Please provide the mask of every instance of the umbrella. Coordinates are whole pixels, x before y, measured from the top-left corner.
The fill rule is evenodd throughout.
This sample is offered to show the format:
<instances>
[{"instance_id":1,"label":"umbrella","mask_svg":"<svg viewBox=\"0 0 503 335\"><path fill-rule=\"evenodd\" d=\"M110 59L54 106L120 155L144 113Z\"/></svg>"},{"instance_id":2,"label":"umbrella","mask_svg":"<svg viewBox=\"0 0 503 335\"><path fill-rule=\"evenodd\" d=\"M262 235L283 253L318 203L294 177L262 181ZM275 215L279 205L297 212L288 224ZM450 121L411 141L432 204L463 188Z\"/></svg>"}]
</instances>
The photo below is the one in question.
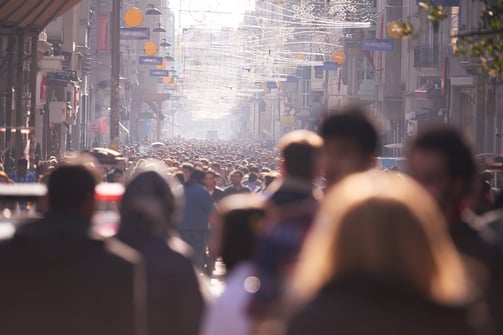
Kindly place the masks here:
<instances>
[{"instance_id":1,"label":"umbrella","mask_svg":"<svg viewBox=\"0 0 503 335\"><path fill-rule=\"evenodd\" d=\"M161 142L154 142L150 145L154 148L158 148L165 147L165 144Z\"/></svg>"}]
</instances>

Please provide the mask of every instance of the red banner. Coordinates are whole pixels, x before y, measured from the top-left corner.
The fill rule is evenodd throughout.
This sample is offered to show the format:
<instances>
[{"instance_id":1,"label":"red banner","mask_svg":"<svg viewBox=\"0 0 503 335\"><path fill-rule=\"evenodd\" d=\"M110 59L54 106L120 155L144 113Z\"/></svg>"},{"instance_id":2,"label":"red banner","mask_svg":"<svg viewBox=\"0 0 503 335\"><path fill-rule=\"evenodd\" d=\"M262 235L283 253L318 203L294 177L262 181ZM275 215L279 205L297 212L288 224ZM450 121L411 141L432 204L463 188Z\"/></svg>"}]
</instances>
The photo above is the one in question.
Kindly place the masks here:
<instances>
[{"instance_id":1,"label":"red banner","mask_svg":"<svg viewBox=\"0 0 503 335\"><path fill-rule=\"evenodd\" d=\"M97 51L100 52L105 53L109 51L109 14L98 14L97 25Z\"/></svg>"}]
</instances>

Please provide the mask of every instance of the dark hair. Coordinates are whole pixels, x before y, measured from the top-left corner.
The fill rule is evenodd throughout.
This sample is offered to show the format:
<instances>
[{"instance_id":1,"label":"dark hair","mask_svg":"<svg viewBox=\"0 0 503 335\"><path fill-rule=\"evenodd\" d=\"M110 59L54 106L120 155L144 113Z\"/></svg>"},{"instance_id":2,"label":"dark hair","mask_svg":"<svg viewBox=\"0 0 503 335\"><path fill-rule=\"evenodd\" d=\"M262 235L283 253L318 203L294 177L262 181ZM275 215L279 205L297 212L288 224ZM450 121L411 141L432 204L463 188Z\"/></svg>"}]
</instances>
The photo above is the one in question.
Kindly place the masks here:
<instances>
[{"instance_id":1,"label":"dark hair","mask_svg":"<svg viewBox=\"0 0 503 335\"><path fill-rule=\"evenodd\" d=\"M230 176L236 174L240 174L241 177L244 177L244 175L243 171L239 170L240 169L236 169L232 171L229 175Z\"/></svg>"},{"instance_id":2,"label":"dark hair","mask_svg":"<svg viewBox=\"0 0 503 335\"><path fill-rule=\"evenodd\" d=\"M121 201L121 227L120 232L122 236L144 232L152 233L158 235L164 235L169 234L176 229L177 200L170 186L162 176L158 172L152 171L147 171L139 174L132 179L127 186Z\"/></svg>"},{"instance_id":3,"label":"dark hair","mask_svg":"<svg viewBox=\"0 0 503 335\"><path fill-rule=\"evenodd\" d=\"M317 134L311 131L305 130L295 130L288 133L281 138L278 144L278 148L281 152L282 157L284 160L284 166L287 173L290 177L297 178L310 181L315 175L315 163L317 155L320 153L323 142L322 138Z\"/></svg>"},{"instance_id":4,"label":"dark hair","mask_svg":"<svg viewBox=\"0 0 503 335\"><path fill-rule=\"evenodd\" d=\"M257 180L258 178L257 174L253 172L251 173L250 173L248 177L248 181L252 182Z\"/></svg>"},{"instance_id":5,"label":"dark hair","mask_svg":"<svg viewBox=\"0 0 503 335\"><path fill-rule=\"evenodd\" d=\"M184 175L182 171L177 171L174 175L178 181L182 184L184 183Z\"/></svg>"},{"instance_id":6,"label":"dark hair","mask_svg":"<svg viewBox=\"0 0 503 335\"><path fill-rule=\"evenodd\" d=\"M203 170L199 169L194 169L191 174L188 182L186 183L189 184L193 184L191 185L197 184L202 185L204 180L205 174L205 173Z\"/></svg>"},{"instance_id":7,"label":"dark hair","mask_svg":"<svg viewBox=\"0 0 503 335\"><path fill-rule=\"evenodd\" d=\"M181 164L180 168L182 169L186 168L187 169L191 172L194 170L194 164L193 164L189 162L185 162Z\"/></svg>"},{"instance_id":8,"label":"dark hair","mask_svg":"<svg viewBox=\"0 0 503 335\"><path fill-rule=\"evenodd\" d=\"M351 108L340 112L334 111L321 123L321 135L324 141L331 138L342 138L349 139L357 145L363 154L372 155L376 153L378 141L378 135L374 126L362 110L355 108Z\"/></svg>"},{"instance_id":9,"label":"dark hair","mask_svg":"<svg viewBox=\"0 0 503 335\"><path fill-rule=\"evenodd\" d=\"M254 209L235 209L223 214L222 219L223 226L221 252L222 259L226 267L227 271L230 271L239 263L253 258L256 239L257 224L265 217L265 211L261 209Z\"/></svg>"},{"instance_id":10,"label":"dark hair","mask_svg":"<svg viewBox=\"0 0 503 335\"><path fill-rule=\"evenodd\" d=\"M79 208L89 196L93 196L96 184L95 178L89 170L82 166L74 165L76 166L64 166L56 168L49 176L48 187L48 194L50 206L54 210L66 210L70 209L74 210Z\"/></svg>"},{"instance_id":11,"label":"dark hair","mask_svg":"<svg viewBox=\"0 0 503 335\"><path fill-rule=\"evenodd\" d=\"M27 159L21 158L17 160L16 165L17 166L22 166L27 167L28 163Z\"/></svg>"},{"instance_id":12,"label":"dark hair","mask_svg":"<svg viewBox=\"0 0 503 335\"><path fill-rule=\"evenodd\" d=\"M438 125L427 129L419 133L411 145L410 152L416 150L433 151L438 153L445 158L449 175L454 178L461 178L471 185L476 175L476 168L471 148L465 139L458 130L452 127L444 125Z\"/></svg>"}]
</instances>

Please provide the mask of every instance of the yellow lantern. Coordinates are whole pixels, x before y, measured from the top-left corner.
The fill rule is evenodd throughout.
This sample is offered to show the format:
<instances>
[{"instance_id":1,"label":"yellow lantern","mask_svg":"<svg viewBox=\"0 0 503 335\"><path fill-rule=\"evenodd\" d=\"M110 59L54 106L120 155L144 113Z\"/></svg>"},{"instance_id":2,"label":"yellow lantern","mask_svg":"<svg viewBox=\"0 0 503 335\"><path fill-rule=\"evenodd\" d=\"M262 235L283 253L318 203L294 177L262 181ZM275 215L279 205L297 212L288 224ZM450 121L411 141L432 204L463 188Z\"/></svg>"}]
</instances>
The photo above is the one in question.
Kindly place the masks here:
<instances>
[{"instance_id":1,"label":"yellow lantern","mask_svg":"<svg viewBox=\"0 0 503 335\"><path fill-rule=\"evenodd\" d=\"M136 27L140 26L143 22L143 18L144 18L143 14L141 10L135 7L132 7L127 10L126 11L123 17L124 22L126 26L131 27Z\"/></svg>"},{"instance_id":2,"label":"yellow lantern","mask_svg":"<svg viewBox=\"0 0 503 335\"><path fill-rule=\"evenodd\" d=\"M167 76L169 77L163 77L162 79L163 83L167 84L171 82L171 76Z\"/></svg>"},{"instance_id":3,"label":"yellow lantern","mask_svg":"<svg viewBox=\"0 0 503 335\"><path fill-rule=\"evenodd\" d=\"M386 29L388 36L394 39L399 39L401 38L403 33L403 29L402 24L398 21L395 20L388 23Z\"/></svg>"},{"instance_id":4,"label":"yellow lantern","mask_svg":"<svg viewBox=\"0 0 503 335\"><path fill-rule=\"evenodd\" d=\"M144 47L144 51L147 56L151 56L155 54L156 54L157 50L157 44L151 41L147 41L149 42L145 42Z\"/></svg>"},{"instance_id":5,"label":"yellow lantern","mask_svg":"<svg viewBox=\"0 0 503 335\"><path fill-rule=\"evenodd\" d=\"M162 62L162 64L160 65L156 65L156 69L166 69L168 64L167 60L163 59Z\"/></svg>"},{"instance_id":6,"label":"yellow lantern","mask_svg":"<svg viewBox=\"0 0 503 335\"><path fill-rule=\"evenodd\" d=\"M304 56L301 54L296 54L295 57L295 59L300 60L304 59Z\"/></svg>"},{"instance_id":7,"label":"yellow lantern","mask_svg":"<svg viewBox=\"0 0 503 335\"><path fill-rule=\"evenodd\" d=\"M339 50L340 51L335 51L332 56L332 61L340 65L344 63L346 59L346 56L344 52Z\"/></svg>"}]
</instances>

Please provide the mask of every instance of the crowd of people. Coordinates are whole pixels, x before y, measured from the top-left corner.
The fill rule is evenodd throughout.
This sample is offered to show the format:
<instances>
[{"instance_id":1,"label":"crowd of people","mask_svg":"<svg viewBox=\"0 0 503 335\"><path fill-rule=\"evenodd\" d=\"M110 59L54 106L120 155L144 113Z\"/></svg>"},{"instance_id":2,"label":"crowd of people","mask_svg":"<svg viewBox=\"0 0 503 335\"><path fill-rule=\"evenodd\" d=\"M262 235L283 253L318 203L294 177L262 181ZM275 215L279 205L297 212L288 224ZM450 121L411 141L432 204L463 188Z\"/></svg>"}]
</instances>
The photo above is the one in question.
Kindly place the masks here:
<instances>
[{"instance_id":1,"label":"crowd of people","mask_svg":"<svg viewBox=\"0 0 503 335\"><path fill-rule=\"evenodd\" d=\"M49 194L38 210L42 217L19 225L13 237L0 243L0 316L0 330L6 334L135 334L231 335L376 334L471 334L490 335L503 333L503 223L503 197L491 184L492 173L478 170L470 144L459 130L445 125L430 126L412 139L407 152L407 171L374 169L378 146L378 133L370 118L359 109L333 111L319 126L319 133L297 129L284 135L277 144L173 139L161 145L140 144L124 147L114 164L106 169L90 157L75 155L43 161L34 173L27 170L27 160L19 159L13 172L0 172L3 182L46 182ZM96 208L95 187L99 182L122 183L126 188L119 205L120 221L116 235L107 239L96 234L91 223ZM225 265L224 289L217 297L209 288L217 259Z\"/></svg>"}]
</instances>

